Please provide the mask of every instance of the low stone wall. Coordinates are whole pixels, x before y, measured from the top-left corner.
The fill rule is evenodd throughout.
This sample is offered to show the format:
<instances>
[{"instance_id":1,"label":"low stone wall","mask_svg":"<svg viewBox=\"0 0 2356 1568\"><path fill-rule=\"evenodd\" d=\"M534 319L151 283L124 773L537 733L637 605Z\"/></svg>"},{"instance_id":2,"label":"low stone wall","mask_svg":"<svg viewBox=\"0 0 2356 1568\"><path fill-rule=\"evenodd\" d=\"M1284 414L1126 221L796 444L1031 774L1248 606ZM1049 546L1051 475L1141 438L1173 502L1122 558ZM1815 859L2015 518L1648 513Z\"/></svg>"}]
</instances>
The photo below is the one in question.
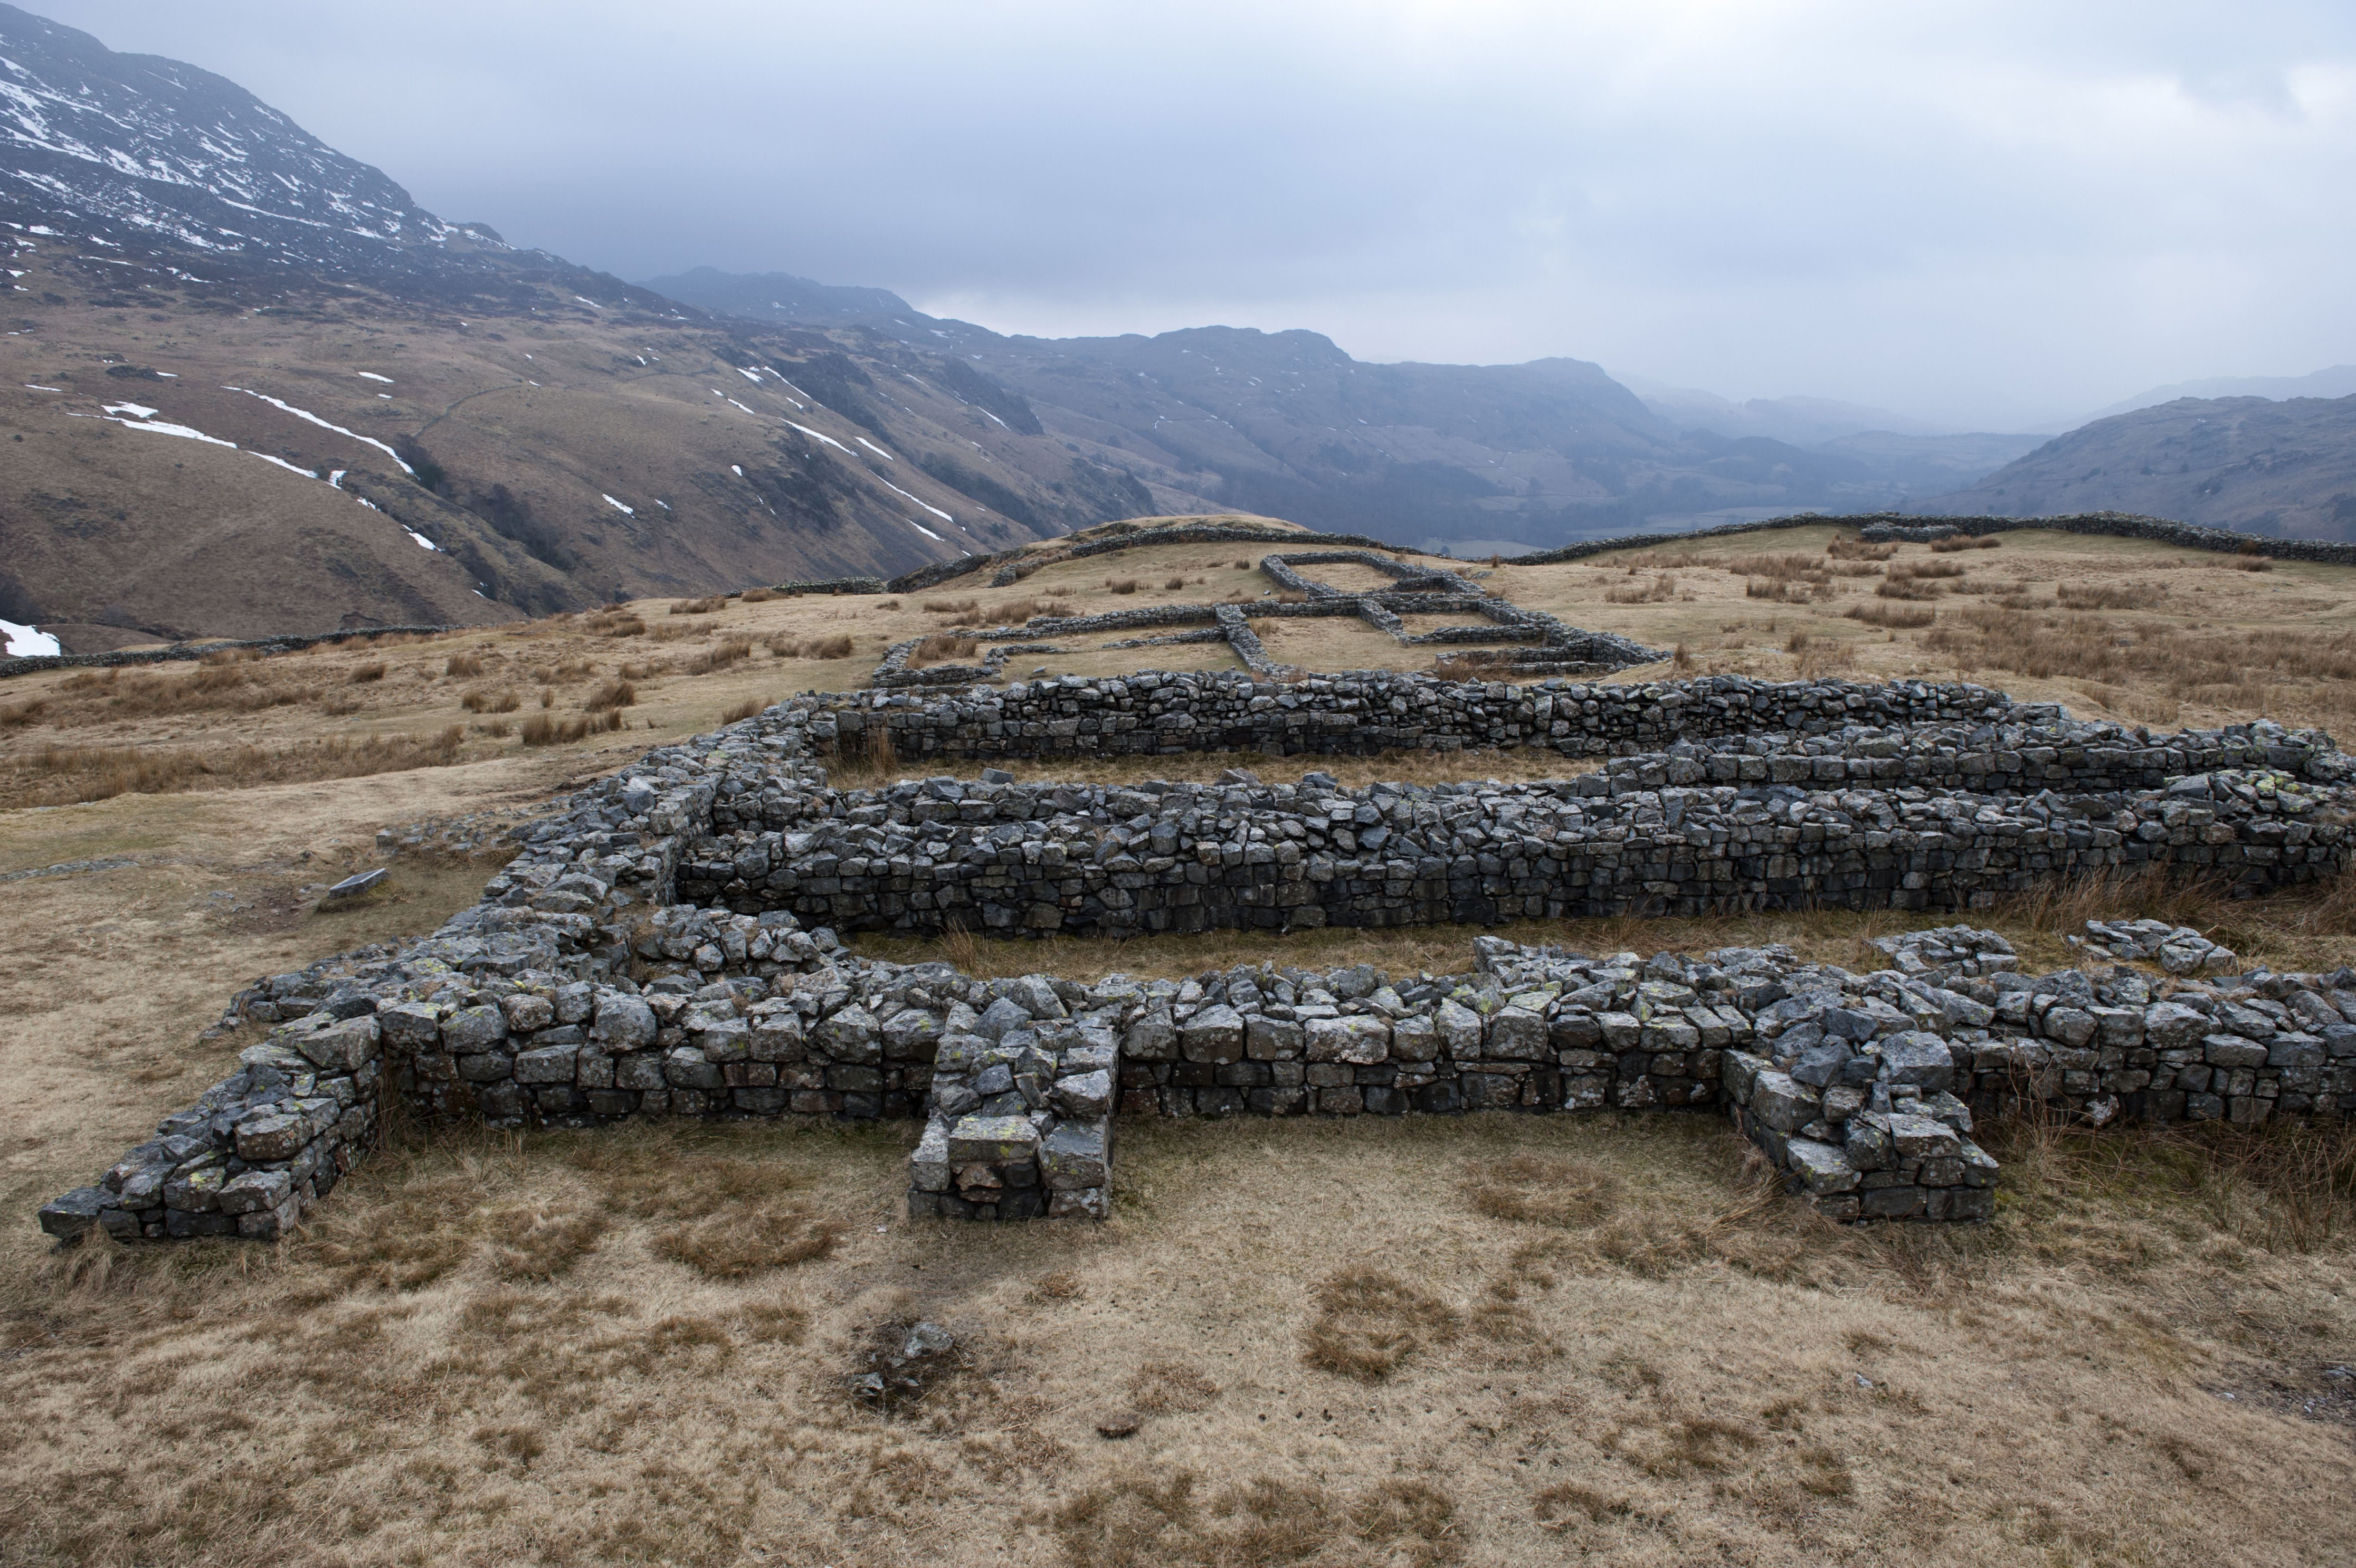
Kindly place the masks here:
<instances>
[{"instance_id":1,"label":"low stone wall","mask_svg":"<svg viewBox=\"0 0 2356 1568\"><path fill-rule=\"evenodd\" d=\"M870 576L855 576L834 579L798 580L773 585L770 589L772 593L789 596L852 595L857 596L882 595L889 591L900 591L889 588L884 580Z\"/></svg>"},{"instance_id":2,"label":"low stone wall","mask_svg":"<svg viewBox=\"0 0 2356 1568\"><path fill-rule=\"evenodd\" d=\"M1505 565L1554 564L1623 549L1672 547L1697 541L1819 526L1889 531L1890 537L1905 537L1902 530L1944 530L1978 536L2024 531L2049 531L2087 535L2143 539L2184 548L2339 564L2356 564L2356 543L2259 535L2137 514L2105 512L2026 518L1891 513L1826 515L1810 513L1680 532L1652 532L1582 541L1559 548L1507 558Z\"/></svg>"},{"instance_id":3,"label":"low stone wall","mask_svg":"<svg viewBox=\"0 0 2356 1568\"><path fill-rule=\"evenodd\" d=\"M1112 937L1228 929L1273 930L1813 908L1979 909L2052 878L2176 866L2249 892L2329 878L2348 862L2355 789L2222 772L2186 785L2075 799L1871 788L1825 780L1823 789L1644 788L1665 768L1630 758L1621 772L1536 786L1383 785L1345 791L1321 776L1278 789L986 785L941 780L815 802L712 842L680 867L679 897L749 912L776 908L841 929Z\"/></svg>"},{"instance_id":4,"label":"low stone wall","mask_svg":"<svg viewBox=\"0 0 2356 1568\"><path fill-rule=\"evenodd\" d=\"M173 644L167 648L121 650L91 654L30 655L0 657L0 679L62 668L116 668L155 663L198 660L218 651L249 650L270 653L294 651L311 647L398 635L440 635L482 628L438 625L379 627L312 634L286 634L251 639L214 639Z\"/></svg>"},{"instance_id":5,"label":"low stone wall","mask_svg":"<svg viewBox=\"0 0 2356 1568\"><path fill-rule=\"evenodd\" d=\"M425 939L358 952L251 987L226 1022L274 1026L232 1074L103 1175L43 1208L54 1234L274 1236L332 1187L376 1135L382 1097L504 1124L596 1122L630 1114L928 1116L917 1208L945 1214L1101 1213L1111 1137L1086 1079L1108 1071L1128 1111L1165 1114L1723 1104L1831 1213L1970 1218L1987 1187L1945 1094L1971 1111L2026 1094L2084 1117L2256 1121L2356 1105L2356 978L2255 976L2173 986L2069 971L2026 984L1963 936L1901 947L1887 977L1794 968L1775 953L1592 959L1485 944L1480 974L1445 981L1263 969L1167 984L978 982L940 966L881 964L841 950L841 923L927 924L971 909L993 930L1494 919L1578 910L1765 907L1805 899L1946 908L2100 865L2184 864L2257 887L2332 875L2347 857L2348 762L2320 735L2260 725L2178 736L2083 725L1974 686L1708 680L1622 688L1558 682L1529 688L1384 675L1288 682L1160 673L943 697L812 695L640 759L511 833L519 851L471 907ZM1599 773L1538 786L1141 786L1132 789L936 780L866 793L832 790L814 759L877 723L925 750L995 754L1524 745L1614 758ZM2228 962L2187 932L2090 928L2102 950L2207 972Z\"/></svg>"},{"instance_id":6,"label":"low stone wall","mask_svg":"<svg viewBox=\"0 0 2356 1568\"><path fill-rule=\"evenodd\" d=\"M1074 676L928 697L877 693L824 694L789 703L821 747L884 727L902 759L1176 754L1215 751L1331 755L1536 746L1570 757L1634 754L1689 740L1765 732L1821 733L1850 725L1990 724L2059 711L2019 704L1992 689L1959 682L1762 682L1731 675L1619 686L1552 680L1530 684L1450 681L1421 673L1367 671L1272 682L1241 671L1147 671L1122 677Z\"/></svg>"}]
</instances>

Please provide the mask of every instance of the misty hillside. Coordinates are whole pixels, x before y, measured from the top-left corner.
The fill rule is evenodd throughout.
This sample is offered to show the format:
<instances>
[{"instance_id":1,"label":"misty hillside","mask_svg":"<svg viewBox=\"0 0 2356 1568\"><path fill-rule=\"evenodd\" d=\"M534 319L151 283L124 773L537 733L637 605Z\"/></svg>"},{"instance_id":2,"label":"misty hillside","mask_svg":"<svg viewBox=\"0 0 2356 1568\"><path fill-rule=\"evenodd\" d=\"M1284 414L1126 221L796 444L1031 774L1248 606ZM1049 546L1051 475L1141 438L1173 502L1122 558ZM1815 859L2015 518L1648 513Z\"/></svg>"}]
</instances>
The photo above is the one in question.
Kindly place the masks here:
<instances>
[{"instance_id":1,"label":"misty hillside","mask_svg":"<svg viewBox=\"0 0 2356 1568\"><path fill-rule=\"evenodd\" d=\"M2356 394L2356 365L2337 365L2297 377L2211 377L2155 388L2093 412L2081 424L2183 399L2216 399L2254 397L2279 401L2299 398L2336 399Z\"/></svg>"},{"instance_id":2,"label":"misty hillside","mask_svg":"<svg viewBox=\"0 0 2356 1568\"><path fill-rule=\"evenodd\" d=\"M714 312L758 321L792 324L843 321L878 316L915 317L917 313L896 295L881 288L829 285L787 274L731 274L705 265L679 274L646 280L642 286L669 298Z\"/></svg>"},{"instance_id":3,"label":"misty hillside","mask_svg":"<svg viewBox=\"0 0 2356 1568\"><path fill-rule=\"evenodd\" d=\"M113 54L87 36L0 5L0 249L10 273L0 383L0 618L63 629L70 648L107 647L154 636L507 618L647 593L699 592L793 578L895 573L1153 510L1151 495L1129 473L1044 436L1021 396L962 361L865 332L839 335L714 317L547 254L509 248L489 227L444 223L380 171L342 156L231 83L166 59Z\"/></svg>"},{"instance_id":4,"label":"misty hillside","mask_svg":"<svg viewBox=\"0 0 2356 1568\"><path fill-rule=\"evenodd\" d=\"M1201 328L1144 337L1056 339L1003 336L967 322L925 316L884 291L834 289L787 275L734 276L707 269L644 285L684 302L759 321L799 320L844 338L952 353L1023 395L1049 436L1096 460L1135 471L1163 511L1253 510L1315 526L1368 532L1403 542L1470 548L1554 545L1581 536L1699 524L1805 508L1864 510L1951 489L2000 465L2036 438L1912 436L1812 450L1757 432L1728 435L1668 419L1596 365L1565 358L1503 367L1361 363L1316 332ZM854 297L864 293L893 302L862 313Z\"/></svg>"},{"instance_id":5,"label":"misty hillside","mask_svg":"<svg viewBox=\"0 0 2356 1568\"><path fill-rule=\"evenodd\" d=\"M2356 396L2335 399L2184 399L2098 421L2056 438L1970 487L1923 503L1914 510L2024 517L2115 510L2268 534L2333 539L2356 538Z\"/></svg>"}]
</instances>

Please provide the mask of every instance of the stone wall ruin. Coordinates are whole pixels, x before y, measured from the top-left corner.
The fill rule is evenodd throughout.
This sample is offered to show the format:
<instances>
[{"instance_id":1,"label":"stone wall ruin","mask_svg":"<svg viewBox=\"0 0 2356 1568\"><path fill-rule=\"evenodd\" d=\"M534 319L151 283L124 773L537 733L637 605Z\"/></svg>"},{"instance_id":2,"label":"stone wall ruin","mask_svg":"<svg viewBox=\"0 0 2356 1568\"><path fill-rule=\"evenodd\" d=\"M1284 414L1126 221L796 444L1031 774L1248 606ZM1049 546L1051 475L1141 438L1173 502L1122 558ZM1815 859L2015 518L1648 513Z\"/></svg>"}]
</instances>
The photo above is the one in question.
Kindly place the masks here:
<instances>
[{"instance_id":1,"label":"stone wall ruin","mask_svg":"<svg viewBox=\"0 0 2356 1568\"><path fill-rule=\"evenodd\" d=\"M1999 940L1965 926L1896 939L1875 973L1800 963L1778 949L1586 956L1480 939L1473 971L1448 978L1261 966L1175 981L975 980L941 964L894 965L847 951L846 929L1174 930L1795 907L1971 909L2042 881L2137 864L2190 867L2252 893L2339 875L2349 859L2350 763L2323 735L2260 724L2177 735L2086 723L1972 685L1706 679L1621 688L1556 680L1526 688L1377 672L1293 682L1170 673L1028 683L924 699L906 692L812 695L640 759L513 832L520 851L472 907L427 937L272 978L238 997L233 1021L272 1026L229 1077L102 1175L41 1210L53 1235L276 1237L365 1155L390 1101L502 1124L582 1123L647 1114L923 1118L909 1197L913 1212L981 1219L1105 1212L1118 1115L1340 1115L1697 1107L1727 1112L1815 1204L1837 1219L1985 1217L1996 1167L1971 1139L1975 1119L2028 1099L2088 1121L2265 1120L2356 1110L2356 975L2242 974L2190 932L2093 927L2088 950L2128 963L2024 977ZM1019 786L1001 773L840 791L822 762L880 731L905 759L1539 748L1605 766L1551 784L1341 787L1313 773L1296 785Z\"/></svg>"}]
</instances>

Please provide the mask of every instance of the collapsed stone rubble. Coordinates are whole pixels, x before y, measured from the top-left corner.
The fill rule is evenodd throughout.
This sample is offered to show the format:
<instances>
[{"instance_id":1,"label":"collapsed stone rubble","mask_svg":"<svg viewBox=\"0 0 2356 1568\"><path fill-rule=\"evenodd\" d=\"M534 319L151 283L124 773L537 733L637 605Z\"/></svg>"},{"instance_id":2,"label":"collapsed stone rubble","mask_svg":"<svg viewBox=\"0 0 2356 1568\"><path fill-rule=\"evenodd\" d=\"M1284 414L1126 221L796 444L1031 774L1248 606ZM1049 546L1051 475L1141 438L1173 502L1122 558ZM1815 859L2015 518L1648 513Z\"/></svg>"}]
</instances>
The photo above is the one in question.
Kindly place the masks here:
<instances>
[{"instance_id":1,"label":"collapsed stone rubble","mask_svg":"<svg viewBox=\"0 0 2356 1568\"><path fill-rule=\"evenodd\" d=\"M1975 1122L2025 1099L2084 1121L2231 1121L2356 1111L2356 975L2234 974L2232 954L2156 921L2090 924L2089 950L2135 965L2026 977L2000 939L1962 926L1882 940L1883 969L1858 974L1770 949L1590 957L1479 939L1475 971L1452 977L1262 965L1183 980L976 980L940 964L894 965L848 951L841 931L962 925L1001 932L1496 920L1591 909L1723 909L1815 903L1964 909L2043 881L2117 865L2180 865L2252 892L2338 875L2348 860L2349 761L2320 734L2259 725L2177 735L2077 722L1976 687L1701 680L1620 689L1558 681L1529 688L1376 674L1298 682L1155 674L1024 684L919 702L904 693L815 694L642 758L510 832L519 851L472 907L424 939L359 950L250 987L224 1023L268 1029L230 1076L102 1175L41 1210L54 1235L276 1237L366 1154L389 1102L513 1126L659 1114L922 1119L909 1195L913 1213L992 1219L1107 1212L1115 1117L1720 1108L1823 1209L1839 1218L1973 1219L1987 1214L1995 1167L1972 1141ZM1601 770L1547 784L1342 787L1319 773L1294 784L1019 785L1001 771L839 791L822 760L882 731L913 757L1248 748L1284 752L1500 744L1608 758Z\"/></svg>"},{"instance_id":2,"label":"collapsed stone rubble","mask_svg":"<svg viewBox=\"0 0 2356 1568\"><path fill-rule=\"evenodd\" d=\"M1524 608L1453 573L1419 566L1367 550L1349 549L1267 555L1258 566L1285 596L1254 601L1154 605L1084 616L1034 616L1022 627L1001 627L973 633L980 641L1007 645L1022 639L1078 636L1176 627L1200 627L1200 632L1115 641L1105 647L1225 639L1250 674L1264 678L1291 674L1292 668L1270 658L1249 623L1252 618L1353 617L1365 621L1406 647L1519 641L1532 646L1502 660L1508 667L1569 668L1596 674L1661 660L1669 655L1619 635L1571 628L1544 612ZM926 639L912 638L892 645L870 679L876 688L963 686L995 681L1012 654L1066 652L1045 642L991 647L979 665L946 663L914 668L911 661ZM1333 563L1355 564L1398 580L1393 587L1370 592L1344 590L1301 575L1299 566ZM1463 614L1480 619L1411 635L1400 618L1400 613Z\"/></svg>"}]
</instances>

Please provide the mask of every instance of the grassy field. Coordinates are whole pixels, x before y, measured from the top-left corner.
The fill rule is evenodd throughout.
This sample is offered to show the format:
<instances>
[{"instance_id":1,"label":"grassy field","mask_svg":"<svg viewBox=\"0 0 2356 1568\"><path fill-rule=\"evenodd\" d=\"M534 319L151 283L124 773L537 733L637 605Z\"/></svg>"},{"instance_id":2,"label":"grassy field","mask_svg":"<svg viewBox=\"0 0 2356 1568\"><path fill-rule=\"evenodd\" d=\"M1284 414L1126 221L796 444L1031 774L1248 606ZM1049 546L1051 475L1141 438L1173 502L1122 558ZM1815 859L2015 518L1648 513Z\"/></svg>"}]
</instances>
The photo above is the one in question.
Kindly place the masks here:
<instances>
[{"instance_id":1,"label":"grassy field","mask_svg":"<svg viewBox=\"0 0 2356 1568\"><path fill-rule=\"evenodd\" d=\"M2334 1498L2356 1479L2356 1308L2348 1295L2350 1144L2335 1137L1990 1130L2008 1173L1997 1221L1968 1231L1831 1230L1770 1192L1740 1140L1709 1117L1123 1124L1117 1214L1104 1227L910 1225L898 1208L909 1128L776 1124L509 1135L406 1126L284 1246L49 1251L29 1219L228 1068L241 1040L195 1036L252 976L434 924L473 898L492 861L415 853L359 908L320 912L316 889L375 855L380 826L509 819L636 752L797 690L856 686L890 640L1006 614L1259 595L1236 548L1159 546L1048 565L1014 589L950 588L902 599L744 599L675 616L670 601L434 639L116 676L39 675L0 686L0 1060L18 1105L0 1147L0 1562L292 1563L557 1563L1136 1564L1650 1563L2333 1563L2356 1551ZM2337 663L2356 630L2356 571L2280 564L2265 572L2135 542L2015 534L1991 551L1827 553L1828 530L1493 575L1485 585L1569 620L1683 649L1685 669L1954 675L2152 724L2267 715L2347 727ZM983 972L1176 973L1253 959L1462 970L1467 930L1119 943L864 945L888 957L950 957ZM2254 960L2317 968L2356 954L2346 896L2237 904L2139 884L2029 900L1993 918L2040 965L2069 961L2059 937L2085 915L2158 913L2200 925ZM1711 921L1575 923L1508 931L1599 950L1777 940L1841 962L1901 918L1816 914ZM1529 777L1565 770L1511 754L1436 760L1205 757L1020 769L1026 777ZM845 1392L896 1324L944 1322L963 1348L922 1397L886 1415ZM1346 621L1296 621L1278 656L1313 666L1430 664ZM1129 669L1212 648L1076 652L1055 668Z\"/></svg>"}]
</instances>

